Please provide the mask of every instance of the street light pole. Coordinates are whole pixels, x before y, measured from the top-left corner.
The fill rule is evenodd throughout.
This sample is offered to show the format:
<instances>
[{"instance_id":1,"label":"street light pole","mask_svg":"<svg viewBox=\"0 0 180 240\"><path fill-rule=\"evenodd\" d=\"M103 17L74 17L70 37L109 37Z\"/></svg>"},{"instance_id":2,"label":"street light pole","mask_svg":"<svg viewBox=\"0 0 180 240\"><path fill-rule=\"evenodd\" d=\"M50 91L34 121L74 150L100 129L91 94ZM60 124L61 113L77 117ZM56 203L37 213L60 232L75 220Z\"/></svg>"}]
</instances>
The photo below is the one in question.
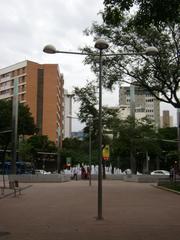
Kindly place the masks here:
<instances>
[{"instance_id":1,"label":"street light pole","mask_svg":"<svg viewBox=\"0 0 180 240\"><path fill-rule=\"evenodd\" d=\"M89 177L89 186L93 185L91 183L91 172L92 168L91 163L92 165L91 160L92 156L91 151L92 153L91 139L91 124L89 127L89 166L90 170Z\"/></svg>"},{"instance_id":2,"label":"street light pole","mask_svg":"<svg viewBox=\"0 0 180 240\"><path fill-rule=\"evenodd\" d=\"M98 214L97 219L100 220L102 219L102 51L100 48L99 63L99 124L98 128L99 126L98 132L99 130L99 140L98 157L99 161L98 170Z\"/></svg>"},{"instance_id":3,"label":"street light pole","mask_svg":"<svg viewBox=\"0 0 180 240\"><path fill-rule=\"evenodd\" d=\"M92 165L91 167L92 161L91 162L92 156L92 146L91 133L92 119L93 118L89 117L89 171L90 169L89 174L89 186L91 186L92 185L91 180L91 175Z\"/></svg>"},{"instance_id":4,"label":"street light pole","mask_svg":"<svg viewBox=\"0 0 180 240\"><path fill-rule=\"evenodd\" d=\"M98 164L99 162L98 169L98 213L97 220L101 220L103 219L102 212L102 52L103 50L108 48L108 44L102 39L98 39L95 44L95 48L99 49L99 124L98 128L99 136L98 155Z\"/></svg>"},{"instance_id":5,"label":"street light pole","mask_svg":"<svg viewBox=\"0 0 180 240\"><path fill-rule=\"evenodd\" d=\"M61 170L61 143L62 145L61 140L61 130L59 126L57 131L58 135L58 142L57 140L58 144L57 161L57 173L60 174Z\"/></svg>"},{"instance_id":6,"label":"street light pole","mask_svg":"<svg viewBox=\"0 0 180 240\"><path fill-rule=\"evenodd\" d=\"M17 142L18 126L18 78L14 79L14 85L13 100L12 117L12 174L16 174L16 165L17 149Z\"/></svg>"}]
</instances>

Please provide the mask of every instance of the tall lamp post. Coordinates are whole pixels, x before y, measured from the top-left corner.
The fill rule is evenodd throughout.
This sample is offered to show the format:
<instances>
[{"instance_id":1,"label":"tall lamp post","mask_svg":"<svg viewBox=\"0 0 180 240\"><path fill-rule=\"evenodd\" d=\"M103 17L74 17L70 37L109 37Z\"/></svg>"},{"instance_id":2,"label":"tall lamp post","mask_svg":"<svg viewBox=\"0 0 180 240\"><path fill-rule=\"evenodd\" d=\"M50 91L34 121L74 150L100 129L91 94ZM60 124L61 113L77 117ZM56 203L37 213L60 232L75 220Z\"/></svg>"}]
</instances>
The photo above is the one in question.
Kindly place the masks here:
<instances>
[{"instance_id":1,"label":"tall lamp post","mask_svg":"<svg viewBox=\"0 0 180 240\"><path fill-rule=\"evenodd\" d=\"M92 158L92 143L91 136L91 132L92 128L91 130L92 126L92 117L89 117L89 186L93 185L92 184L91 182L91 178L92 164L92 160L91 162Z\"/></svg>"},{"instance_id":2,"label":"tall lamp post","mask_svg":"<svg viewBox=\"0 0 180 240\"><path fill-rule=\"evenodd\" d=\"M99 51L99 120L98 118L99 122L98 129L99 135L98 154L98 193L98 214L97 218L98 220L102 220L103 219L102 212L102 52L103 50L108 48L108 44L102 39L100 39L96 41L95 46Z\"/></svg>"},{"instance_id":3,"label":"tall lamp post","mask_svg":"<svg viewBox=\"0 0 180 240\"><path fill-rule=\"evenodd\" d=\"M14 86L13 99L12 116L12 174L16 174L16 165L17 149L17 143L18 127L18 81L19 81L17 77L14 81Z\"/></svg>"},{"instance_id":4,"label":"tall lamp post","mask_svg":"<svg viewBox=\"0 0 180 240\"><path fill-rule=\"evenodd\" d=\"M92 54L80 52L58 51L54 46L50 45L45 46L43 50L45 53L52 54L58 53L67 54L83 55L90 56L98 56L99 58L99 117L98 121L99 121L98 127L99 131L99 135L98 154L98 181L98 213L97 220L101 220L103 219L102 212L102 56L109 56L128 55L145 55L149 56L158 54L158 52L157 48L153 47L154 46L146 48L145 52L137 53L127 53L103 54L103 50L107 49L108 48L108 44L105 40L101 39L98 39L95 44L95 48L99 49L99 54Z\"/></svg>"}]
</instances>

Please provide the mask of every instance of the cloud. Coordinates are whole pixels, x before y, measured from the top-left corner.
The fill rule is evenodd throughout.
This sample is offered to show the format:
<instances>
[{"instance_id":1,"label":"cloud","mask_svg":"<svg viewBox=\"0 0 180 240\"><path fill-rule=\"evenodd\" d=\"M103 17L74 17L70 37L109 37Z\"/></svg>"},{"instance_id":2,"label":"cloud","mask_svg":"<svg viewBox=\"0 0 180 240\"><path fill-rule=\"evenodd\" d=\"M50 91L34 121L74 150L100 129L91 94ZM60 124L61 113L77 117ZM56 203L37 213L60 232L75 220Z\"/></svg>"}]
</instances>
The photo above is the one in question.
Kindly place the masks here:
<instances>
[{"instance_id":1,"label":"cloud","mask_svg":"<svg viewBox=\"0 0 180 240\"><path fill-rule=\"evenodd\" d=\"M33 0L29 1L21 0L0 0L0 24L1 40L0 50L1 54L0 63L0 69L24 60L31 60L40 63L59 63L60 71L64 74L65 84L65 88L71 91L73 86L81 86L85 85L86 80L94 77L88 66L84 66L82 62L85 57L69 55L67 56L58 54L56 55L48 55L42 52L44 45L51 43L61 50L70 51L75 51L87 44L92 44L92 38L83 35L83 30L91 26L93 21L100 21L99 11L103 9L103 0L70 0L66 1L62 0ZM76 113L78 109L74 106Z\"/></svg>"},{"instance_id":2,"label":"cloud","mask_svg":"<svg viewBox=\"0 0 180 240\"><path fill-rule=\"evenodd\" d=\"M38 62L50 62L57 63L62 62L60 67L64 73L65 72L76 67L75 71L81 73L83 67L82 64L82 58L74 60L74 57L68 57L57 55L49 56L45 55L42 51L43 46L49 43L52 43L62 50L73 51L84 45L89 43L91 38L86 37L82 34L84 29L91 26L92 22L100 19L97 14L103 7L103 0L93 0L89 1L81 0L70 0L66 1L62 0L33 0L29 1L19 0L1 0L0 5L0 20L1 42L0 49L1 53L0 64L0 68L7 66L26 59L32 60ZM67 72L68 76L70 77L71 72ZM59 60L64 58L64 61ZM73 77L73 71L72 73L72 79Z\"/></svg>"}]
</instances>

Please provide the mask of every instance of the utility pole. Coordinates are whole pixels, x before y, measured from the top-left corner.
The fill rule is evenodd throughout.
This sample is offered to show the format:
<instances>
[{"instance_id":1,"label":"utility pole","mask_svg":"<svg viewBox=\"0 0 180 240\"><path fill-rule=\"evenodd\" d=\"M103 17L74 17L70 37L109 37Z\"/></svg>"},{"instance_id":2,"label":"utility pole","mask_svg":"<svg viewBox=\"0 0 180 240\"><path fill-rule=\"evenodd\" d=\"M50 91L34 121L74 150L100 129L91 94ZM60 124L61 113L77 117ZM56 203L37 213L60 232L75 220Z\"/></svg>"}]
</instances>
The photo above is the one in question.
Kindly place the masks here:
<instances>
[{"instance_id":1,"label":"utility pole","mask_svg":"<svg viewBox=\"0 0 180 240\"><path fill-rule=\"evenodd\" d=\"M132 118L133 123L132 121L132 123L133 131L135 127L135 87L132 82L130 85L130 115ZM135 155L134 140L134 136L131 136L130 155L130 160L131 168L133 175L136 171L136 164Z\"/></svg>"},{"instance_id":2,"label":"utility pole","mask_svg":"<svg viewBox=\"0 0 180 240\"><path fill-rule=\"evenodd\" d=\"M13 98L12 115L12 174L16 174L16 166L17 150L17 142L18 126L18 78L14 79L14 87Z\"/></svg>"}]
</instances>

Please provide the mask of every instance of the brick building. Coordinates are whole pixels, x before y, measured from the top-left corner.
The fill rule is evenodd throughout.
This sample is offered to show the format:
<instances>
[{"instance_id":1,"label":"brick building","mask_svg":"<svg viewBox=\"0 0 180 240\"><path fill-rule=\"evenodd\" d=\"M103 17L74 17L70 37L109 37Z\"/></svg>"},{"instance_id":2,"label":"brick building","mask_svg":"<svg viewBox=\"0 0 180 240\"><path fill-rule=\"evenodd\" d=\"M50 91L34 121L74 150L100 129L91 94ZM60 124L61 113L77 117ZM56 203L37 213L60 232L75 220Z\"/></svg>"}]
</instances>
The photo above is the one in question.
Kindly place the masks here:
<instances>
[{"instance_id":1,"label":"brick building","mask_svg":"<svg viewBox=\"0 0 180 240\"><path fill-rule=\"evenodd\" d=\"M58 133L58 129L62 131L63 127L64 97L64 91L63 87L64 83L63 76L60 72L59 68L57 64L40 64L30 61L26 60L4 68L0 70L0 99L11 99L13 95L14 83L14 79L18 79L18 90L19 102L23 103L28 105L32 114L34 118L35 123L39 130L39 134L48 135L49 139L57 143Z\"/></svg>"}]
</instances>

